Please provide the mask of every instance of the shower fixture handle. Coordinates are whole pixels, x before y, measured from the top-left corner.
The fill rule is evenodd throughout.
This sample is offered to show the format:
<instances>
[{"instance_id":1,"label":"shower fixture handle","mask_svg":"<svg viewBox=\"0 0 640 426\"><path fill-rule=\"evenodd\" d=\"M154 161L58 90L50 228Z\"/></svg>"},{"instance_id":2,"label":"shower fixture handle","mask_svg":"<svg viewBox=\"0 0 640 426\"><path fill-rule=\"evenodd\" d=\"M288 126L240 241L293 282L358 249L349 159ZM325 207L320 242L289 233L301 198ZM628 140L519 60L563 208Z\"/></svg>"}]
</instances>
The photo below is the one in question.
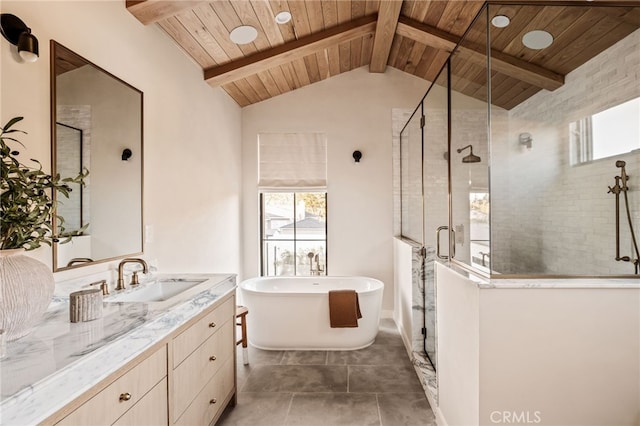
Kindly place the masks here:
<instances>
[{"instance_id":1,"label":"shower fixture handle","mask_svg":"<svg viewBox=\"0 0 640 426\"><path fill-rule=\"evenodd\" d=\"M609 186L608 187L608 193L613 193L617 195L621 192L620 179L622 178L619 176L615 176L615 180L616 182L614 186L613 187Z\"/></svg>"},{"instance_id":2,"label":"shower fixture handle","mask_svg":"<svg viewBox=\"0 0 640 426\"><path fill-rule=\"evenodd\" d=\"M615 193L615 219L616 261L630 262L634 264L635 274L640 274L640 251L634 228L630 210L628 195L628 187L627 182L630 178L626 172L626 162L622 160L617 160L615 166L621 169L620 176L615 176L615 183L614 187L609 187L608 193ZM626 216L628 223L632 246L632 256L620 256L620 194L623 194Z\"/></svg>"}]
</instances>

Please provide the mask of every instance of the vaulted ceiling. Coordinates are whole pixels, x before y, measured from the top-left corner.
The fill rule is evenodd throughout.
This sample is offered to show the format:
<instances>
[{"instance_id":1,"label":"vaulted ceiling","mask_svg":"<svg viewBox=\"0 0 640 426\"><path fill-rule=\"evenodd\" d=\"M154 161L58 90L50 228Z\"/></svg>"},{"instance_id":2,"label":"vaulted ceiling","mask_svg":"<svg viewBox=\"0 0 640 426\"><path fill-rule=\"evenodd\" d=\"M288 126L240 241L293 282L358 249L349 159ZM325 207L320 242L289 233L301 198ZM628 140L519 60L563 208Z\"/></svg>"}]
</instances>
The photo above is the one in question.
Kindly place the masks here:
<instances>
[{"instance_id":1,"label":"vaulted ceiling","mask_svg":"<svg viewBox=\"0 0 640 426\"><path fill-rule=\"evenodd\" d=\"M208 1L126 0L126 8L144 24L157 24L175 40L178 45L202 67L205 80L212 86L220 86L241 106L249 105L366 65L370 72L380 73L390 66L432 82L448 57L483 5L483 1L464 0L450 1L422 0L226 0ZM554 90L562 86L565 75L640 27L640 7L632 7L633 2L617 2L619 7L576 7L565 1L545 6L529 6L512 2L505 6L491 5L491 15L502 14L511 18L511 24L505 28L492 30L492 103L510 109L542 89ZM486 98L486 90L482 90L486 75L482 45L487 34L479 31L469 35L468 40L459 49L461 63L453 70L453 89L480 99ZM520 41L524 33L533 29L544 29L554 35L554 45L544 50L528 50ZM252 43L236 44L228 38L231 31L242 24L257 28L258 37ZM273 17L283 10L292 14L292 20L279 26Z\"/></svg>"}]
</instances>

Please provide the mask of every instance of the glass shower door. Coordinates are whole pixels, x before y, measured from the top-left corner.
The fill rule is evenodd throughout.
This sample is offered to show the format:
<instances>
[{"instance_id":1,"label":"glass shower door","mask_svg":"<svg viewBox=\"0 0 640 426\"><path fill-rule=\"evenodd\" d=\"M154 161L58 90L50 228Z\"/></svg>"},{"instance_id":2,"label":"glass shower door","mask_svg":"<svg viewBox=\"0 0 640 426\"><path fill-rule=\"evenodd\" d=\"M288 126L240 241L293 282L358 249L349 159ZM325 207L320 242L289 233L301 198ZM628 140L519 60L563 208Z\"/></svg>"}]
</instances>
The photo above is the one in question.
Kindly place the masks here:
<instances>
[{"instance_id":1,"label":"glass shower door","mask_svg":"<svg viewBox=\"0 0 640 426\"><path fill-rule=\"evenodd\" d=\"M434 368L437 368L436 290L435 285L435 262L439 256L441 260L448 258L449 236L447 230L448 220L448 162L447 89L447 68L445 67L427 94L423 102L424 125L422 130L423 136L423 185L424 197L423 220L423 260L424 308L423 349Z\"/></svg>"},{"instance_id":2,"label":"glass shower door","mask_svg":"<svg viewBox=\"0 0 640 426\"><path fill-rule=\"evenodd\" d=\"M437 364L436 292L435 285L435 262L439 256L441 260L448 258L449 238L447 227L449 220L448 191L448 95L447 88L448 74L446 66L423 100L418 106L400 133L401 234L404 240L410 242L413 247L412 254L413 297L412 304L412 350L416 363L428 369L435 369Z\"/></svg>"}]
</instances>

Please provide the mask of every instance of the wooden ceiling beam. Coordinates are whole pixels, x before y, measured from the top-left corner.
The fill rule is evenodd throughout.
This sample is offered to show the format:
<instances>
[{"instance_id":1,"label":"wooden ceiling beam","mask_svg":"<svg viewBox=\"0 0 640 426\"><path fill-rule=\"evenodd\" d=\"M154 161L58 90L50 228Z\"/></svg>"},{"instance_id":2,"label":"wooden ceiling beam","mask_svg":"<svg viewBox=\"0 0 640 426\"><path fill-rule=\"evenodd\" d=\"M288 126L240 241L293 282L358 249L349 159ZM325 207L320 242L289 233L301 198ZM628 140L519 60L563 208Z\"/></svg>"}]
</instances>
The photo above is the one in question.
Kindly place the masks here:
<instances>
[{"instance_id":1,"label":"wooden ceiling beam","mask_svg":"<svg viewBox=\"0 0 640 426\"><path fill-rule=\"evenodd\" d=\"M258 52L249 56L214 67L209 68L204 71L204 78L210 85L217 86L224 85L248 77L261 71L283 65L341 43L362 37L375 31L376 27L377 15L373 14L359 18L320 32L284 44L264 51Z\"/></svg>"},{"instance_id":2,"label":"wooden ceiling beam","mask_svg":"<svg viewBox=\"0 0 640 426\"><path fill-rule=\"evenodd\" d=\"M400 16L396 30L397 34L414 40L430 47L451 52L459 42L460 38L437 28L420 22L404 16Z\"/></svg>"},{"instance_id":3,"label":"wooden ceiling beam","mask_svg":"<svg viewBox=\"0 0 640 426\"><path fill-rule=\"evenodd\" d=\"M618 20L625 23L633 25L636 27L640 27L640 9L637 7L599 7L593 9L600 12L604 15Z\"/></svg>"},{"instance_id":4,"label":"wooden ceiling beam","mask_svg":"<svg viewBox=\"0 0 640 426\"><path fill-rule=\"evenodd\" d=\"M142 24L146 25L157 22L170 17L186 9L190 9L203 2L202 0L182 0L178 1L158 0L126 0L126 9L139 20Z\"/></svg>"},{"instance_id":5,"label":"wooden ceiling beam","mask_svg":"<svg viewBox=\"0 0 640 426\"><path fill-rule=\"evenodd\" d=\"M403 2L396 0L382 0L380 3L376 28L369 71L375 73L383 73L386 69L393 40L395 35L399 17Z\"/></svg>"},{"instance_id":6,"label":"wooden ceiling beam","mask_svg":"<svg viewBox=\"0 0 640 426\"><path fill-rule=\"evenodd\" d=\"M491 66L493 70L503 73L519 80L550 91L555 90L565 84L563 75L496 50L491 51ZM410 38L425 45L450 52L454 49L460 39L456 36L431 26L400 15L396 32L402 36ZM474 46L467 43L457 49L464 58L480 65L486 65L486 55L482 46Z\"/></svg>"}]
</instances>

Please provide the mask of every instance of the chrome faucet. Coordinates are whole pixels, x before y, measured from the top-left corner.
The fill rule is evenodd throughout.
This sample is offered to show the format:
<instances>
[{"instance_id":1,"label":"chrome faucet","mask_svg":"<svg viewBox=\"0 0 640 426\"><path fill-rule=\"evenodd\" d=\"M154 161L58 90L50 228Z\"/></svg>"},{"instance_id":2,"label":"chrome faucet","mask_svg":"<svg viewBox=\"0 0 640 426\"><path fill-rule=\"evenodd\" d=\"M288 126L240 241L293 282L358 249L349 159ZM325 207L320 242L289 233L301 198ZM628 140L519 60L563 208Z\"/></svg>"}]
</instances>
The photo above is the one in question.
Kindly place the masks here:
<instances>
[{"instance_id":1,"label":"chrome faucet","mask_svg":"<svg viewBox=\"0 0 640 426\"><path fill-rule=\"evenodd\" d=\"M147 263L143 259L137 258L125 258L119 263L118 270L118 277L117 281L116 290L121 290L125 289L124 281L123 277L124 269L124 265L128 263L137 263L141 264L143 269L142 272L147 275L148 271L148 267ZM133 273L131 280L130 285L135 285L139 284L137 273L137 271Z\"/></svg>"}]
</instances>

